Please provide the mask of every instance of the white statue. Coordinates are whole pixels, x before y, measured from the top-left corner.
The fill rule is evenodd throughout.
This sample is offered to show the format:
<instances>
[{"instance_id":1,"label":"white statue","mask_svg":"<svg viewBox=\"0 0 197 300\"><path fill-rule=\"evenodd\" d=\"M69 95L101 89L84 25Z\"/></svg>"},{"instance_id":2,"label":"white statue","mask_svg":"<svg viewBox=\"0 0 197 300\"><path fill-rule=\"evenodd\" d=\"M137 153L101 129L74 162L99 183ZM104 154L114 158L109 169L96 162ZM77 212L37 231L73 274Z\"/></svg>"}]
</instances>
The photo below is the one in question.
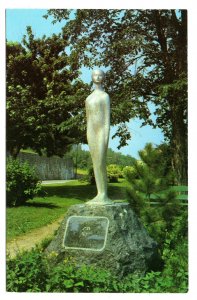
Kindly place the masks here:
<instances>
[{"instance_id":1,"label":"white statue","mask_svg":"<svg viewBox=\"0 0 197 300\"><path fill-rule=\"evenodd\" d=\"M105 77L104 71L98 70L94 70L92 73L92 79L95 86L94 91L87 97L86 102L87 129L87 138L93 165L97 189L97 196L93 199L87 202L87 204L94 204L100 205L110 204L114 202L108 198L107 193L107 182L106 159L109 138L110 122L110 99L108 94L103 90L102 83Z\"/></svg>"}]
</instances>

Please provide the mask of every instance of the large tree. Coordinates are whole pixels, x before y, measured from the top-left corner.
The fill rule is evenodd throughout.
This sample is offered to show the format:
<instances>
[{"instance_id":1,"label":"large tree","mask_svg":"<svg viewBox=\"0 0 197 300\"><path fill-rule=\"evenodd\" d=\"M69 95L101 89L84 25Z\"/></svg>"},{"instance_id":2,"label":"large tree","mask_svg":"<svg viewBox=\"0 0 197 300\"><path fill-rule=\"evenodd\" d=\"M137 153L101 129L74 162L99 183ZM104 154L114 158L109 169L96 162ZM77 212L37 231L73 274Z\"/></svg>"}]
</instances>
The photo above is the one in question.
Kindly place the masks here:
<instances>
[{"instance_id":1,"label":"large tree","mask_svg":"<svg viewBox=\"0 0 197 300\"><path fill-rule=\"evenodd\" d=\"M16 157L21 148L32 148L40 154L44 152L49 156L55 154L62 157L72 144L85 141L84 100L89 92L89 87L79 80L79 74L78 61L73 53L68 54L66 41L61 34L35 39L30 27L27 27L27 34L24 38L22 44L18 43L7 42L7 149L13 157Z\"/></svg>"},{"instance_id":2,"label":"large tree","mask_svg":"<svg viewBox=\"0 0 197 300\"><path fill-rule=\"evenodd\" d=\"M117 134L123 135L122 145L129 136L124 123L134 116L139 117L144 120L144 125L149 124L160 127L170 144L172 152L172 165L175 171L177 184L187 181L187 10L116 10L112 9L106 10L93 10L76 10L73 18L73 11L65 10L49 10L48 14L54 15L54 22L64 19L69 20L63 29L64 36L69 39L72 50L78 58L79 64L91 67L95 65L108 67L106 86L112 98L112 124L120 124ZM156 121L152 122L149 103L154 104L155 109ZM72 11L72 18L68 17Z\"/></svg>"}]
</instances>

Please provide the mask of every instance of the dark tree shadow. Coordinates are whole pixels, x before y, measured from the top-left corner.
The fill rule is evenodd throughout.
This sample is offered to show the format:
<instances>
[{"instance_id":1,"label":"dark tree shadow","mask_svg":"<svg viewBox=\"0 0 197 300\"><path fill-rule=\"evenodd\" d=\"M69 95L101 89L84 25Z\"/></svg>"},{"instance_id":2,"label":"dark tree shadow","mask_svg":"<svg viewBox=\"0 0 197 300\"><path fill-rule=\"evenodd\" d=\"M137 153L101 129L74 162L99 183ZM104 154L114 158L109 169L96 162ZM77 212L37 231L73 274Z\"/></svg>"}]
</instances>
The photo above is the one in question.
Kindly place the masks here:
<instances>
[{"instance_id":1,"label":"dark tree shadow","mask_svg":"<svg viewBox=\"0 0 197 300\"><path fill-rule=\"evenodd\" d=\"M49 203L38 203L34 202L32 203L28 202L26 203L22 206L32 207L43 208L47 208L51 209L55 208L59 208L60 206Z\"/></svg>"},{"instance_id":2,"label":"dark tree shadow","mask_svg":"<svg viewBox=\"0 0 197 300\"><path fill-rule=\"evenodd\" d=\"M68 185L52 186L43 186L42 189L42 194L43 194L48 197L53 196L57 196L61 198L73 198L78 200L85 201L84 202L91 199L95 197L97 192L96 185L88 185L90 184L84 185L70 185L66 184ZM126 189L121 186L115 186L109 185L108 187L108 191L109 197L113 200L125 200L126 198L126 194L125 190Z\"/></svg>"}]
</instances>

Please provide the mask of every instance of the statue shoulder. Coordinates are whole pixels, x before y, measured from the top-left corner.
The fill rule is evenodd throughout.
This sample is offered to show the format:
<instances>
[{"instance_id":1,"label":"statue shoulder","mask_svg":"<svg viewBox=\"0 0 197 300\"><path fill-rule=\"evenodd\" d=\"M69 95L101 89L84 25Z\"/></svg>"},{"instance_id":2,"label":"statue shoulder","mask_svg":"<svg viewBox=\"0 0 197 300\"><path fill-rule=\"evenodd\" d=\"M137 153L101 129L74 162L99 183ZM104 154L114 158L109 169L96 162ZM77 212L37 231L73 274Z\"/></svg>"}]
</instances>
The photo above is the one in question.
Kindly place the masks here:
<instances>
[{"instance_id":1,"label":"statue shoulder","mask_svg":"<svg viewBox=\"0 0 197 300\"><path fill-rule=\"evenodd\" d=\"M103 94L106 98L110 98L108 92L107 94L104 90L103 93Z\"/></svg>"},{"instance_id":2,"label":"statue shoulder","mask_svg":"<svg viewBox=\"0 0 197 300\"><path fill-rule=\"evenodd\" d=\"M90 101L90 103L94 100L99 100L99 98L102 102L102 100L109 101L110 99L109 95L104 91L94 91L86 98L85 102L87 105Z\"/></svg>"},{"instance_id":3,"label":"statue shoulder","mask_svg":"<svg viewBox=\"0 0 197 300\"><path fill-rule=\"evenodd\" d=\"M107 93L104 91L102 91L100 95L101 97L101 99L106 100L110 100L110 98L108 94L109 93Z\"/></svg>"},{"instance_id":4,"label":"statue shoulder","mask_svg":"<svg viewBox=\"0 0 197 300\"><path fill-rule=\"evenodd\" d=\"M91 100L92 96L92 94L91 94L86 98L85 102L86 104Z\"/></svg>"}]
</instances>

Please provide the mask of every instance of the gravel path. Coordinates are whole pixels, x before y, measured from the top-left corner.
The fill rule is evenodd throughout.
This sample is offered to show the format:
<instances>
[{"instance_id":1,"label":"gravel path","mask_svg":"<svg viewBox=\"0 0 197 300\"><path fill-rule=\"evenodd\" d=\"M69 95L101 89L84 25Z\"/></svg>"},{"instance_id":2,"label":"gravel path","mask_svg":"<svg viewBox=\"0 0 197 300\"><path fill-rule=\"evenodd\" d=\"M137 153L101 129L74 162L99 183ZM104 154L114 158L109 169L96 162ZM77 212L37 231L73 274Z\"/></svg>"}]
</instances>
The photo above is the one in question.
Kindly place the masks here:
<instances>
[{"instance_id":1,"label":"gravel path","mask_svg":"<svg viewBox=\"0 0 197 300\"><path fill-rule=\"evenodd\" d=\"M63 184L74 180L46 180L41 182L43 183L41 184L60 184L58 183Z\"/></svg>"},{"instance_id":2,"label":"gravel path","mask_svg":"<svg viewBox=\"0 0 197 300\"><path fill-rule=\"evenodd\" d=\"M6 252L12 257L16 256L17 253L23 250L29 250L41 243L43 239L50 237L52 237L54 233L54 231L58 229L60 224L64 217L64 215L57 220L53 223L48 225L41 228L32 230L30 233L20 236L14 239L7 243L6 248Z\"/></svg>"}]
</instances>

